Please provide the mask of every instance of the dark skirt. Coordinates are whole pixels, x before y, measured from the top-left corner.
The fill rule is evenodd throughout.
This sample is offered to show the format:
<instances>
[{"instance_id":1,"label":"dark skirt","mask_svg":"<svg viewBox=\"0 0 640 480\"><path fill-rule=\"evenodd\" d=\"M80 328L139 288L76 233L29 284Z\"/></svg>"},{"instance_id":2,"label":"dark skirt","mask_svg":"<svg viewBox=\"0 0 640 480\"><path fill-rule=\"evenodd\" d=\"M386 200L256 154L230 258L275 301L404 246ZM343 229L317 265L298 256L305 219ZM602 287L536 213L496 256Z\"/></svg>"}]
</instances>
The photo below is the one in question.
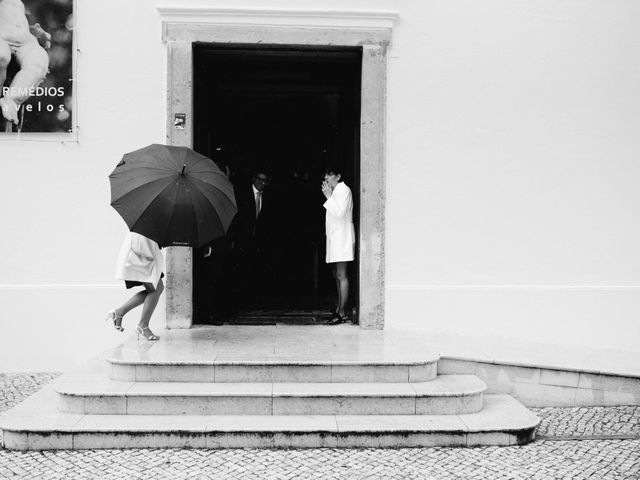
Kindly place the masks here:
<instances>
[{"instance_id":1,"label":"dark skirt","mask_svg":"<svg viewBox=\"0 0 640 480\"><path fill-rule=\"evenodd\" d=\"M127 289L133 288L139 286L143 286L148 292L152 292L155 291L155 287L152 284L138 281L125 280L125 285ZM164 278L164 273L161 273L160 279Z\"/></svg>"}]
</instances>

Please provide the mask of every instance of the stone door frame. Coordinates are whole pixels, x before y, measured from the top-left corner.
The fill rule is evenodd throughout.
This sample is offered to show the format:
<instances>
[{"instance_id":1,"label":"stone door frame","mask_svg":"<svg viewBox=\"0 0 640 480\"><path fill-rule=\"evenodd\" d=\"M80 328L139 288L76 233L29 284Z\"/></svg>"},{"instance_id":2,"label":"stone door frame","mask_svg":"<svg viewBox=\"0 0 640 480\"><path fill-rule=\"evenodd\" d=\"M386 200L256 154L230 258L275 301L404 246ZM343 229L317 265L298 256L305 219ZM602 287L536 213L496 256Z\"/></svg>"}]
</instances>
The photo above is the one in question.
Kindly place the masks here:
<instances>
[{"instance_id":1,"label":"stone door frame","mask_svg":"<svg viewBox=\"0 0 640 480\"><path fill-rule=\"evenodd\" d=\"M219 44L271 44L293 46L307 45L328 46L358 46L362 48L360 159L360 216L358 236L359 250L359 298L358 312L360 328L379 329L384 328L385 270L384 260L385 232L384 214L385 200L385 120L387 52L391 35L390 28L345 28L185 23L168 21L163 22L162 37L167 46L167 145L193 146L193 42ZM193 320L193 252L191 248L169 247L166 253L166 328L190 328ZM186 116L183 127L178 129L173 122L182 115Z\"/></svg>"}]
</instances>

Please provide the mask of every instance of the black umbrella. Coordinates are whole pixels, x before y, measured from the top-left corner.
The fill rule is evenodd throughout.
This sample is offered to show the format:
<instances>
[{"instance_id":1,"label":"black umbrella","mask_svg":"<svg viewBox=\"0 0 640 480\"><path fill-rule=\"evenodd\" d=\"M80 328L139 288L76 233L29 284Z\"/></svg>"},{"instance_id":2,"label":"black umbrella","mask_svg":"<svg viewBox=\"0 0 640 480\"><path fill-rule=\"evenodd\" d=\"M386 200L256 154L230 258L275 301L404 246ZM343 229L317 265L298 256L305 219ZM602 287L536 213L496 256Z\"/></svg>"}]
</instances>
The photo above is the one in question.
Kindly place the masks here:
<instances>
[{"instance_id":1,"label":"black umbrella","mask_svg":"<svg viewBox=\"0 0 640 480\"><path fill-rule=\"evenodd\" d=\"M109 177L111 188L111 204L122 217L131 231L136 232L154 240L161 246L201 246L214 239L224 235L237 211L233 186L212 160L186 147L153 144L125 155Z\"/></svg>"}]
</instances>

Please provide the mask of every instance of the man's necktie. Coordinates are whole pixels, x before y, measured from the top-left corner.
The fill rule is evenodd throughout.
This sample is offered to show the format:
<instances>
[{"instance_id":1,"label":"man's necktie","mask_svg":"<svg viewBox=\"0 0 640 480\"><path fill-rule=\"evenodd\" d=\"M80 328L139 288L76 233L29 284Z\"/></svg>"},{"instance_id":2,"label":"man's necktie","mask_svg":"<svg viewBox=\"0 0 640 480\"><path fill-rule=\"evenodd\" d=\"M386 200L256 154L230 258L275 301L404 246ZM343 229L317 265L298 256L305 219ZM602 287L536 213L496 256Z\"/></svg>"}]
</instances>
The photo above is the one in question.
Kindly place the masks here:
<instances>
[{"instance_id":1,"label":"man's necktie","mask_svg":"<svg viewBox=\"0 0 640 480\"><path fill-rule=\"evenodd\" d=\"M256 200L255 198L256 206L256 219L259 215L261 210L261 202L262 192L260 191L259 190L256 194Z\"/></svg>"}]
</instances>

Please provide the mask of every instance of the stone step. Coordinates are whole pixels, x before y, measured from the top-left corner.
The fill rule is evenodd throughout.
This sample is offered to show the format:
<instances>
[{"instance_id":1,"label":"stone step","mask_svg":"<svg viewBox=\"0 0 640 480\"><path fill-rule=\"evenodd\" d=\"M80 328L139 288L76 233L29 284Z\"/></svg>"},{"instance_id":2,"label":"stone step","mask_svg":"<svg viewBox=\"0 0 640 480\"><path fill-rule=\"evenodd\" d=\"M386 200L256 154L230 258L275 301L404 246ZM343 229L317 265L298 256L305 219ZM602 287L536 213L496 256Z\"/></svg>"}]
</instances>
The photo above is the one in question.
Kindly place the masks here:
<instances>
[{"instance_id":1,"label":"stone step","mask_svg":"<svg viewBox=\"0 0 640 480\"><path fill-rule=\"evenodd\" d=\"M162 341L156 342L137 341L135 335L126 337L122 344L106 353L110 376L113 380L147 382L213 382L220 383L323 382L400 383L429 381L436 377L439 355L425 349L412 333L363 330L355 326L341 325L336 327L318 326L197 326L190 329L178 329L158 331Z\"/></svg>"},{"instance_id":2,"label":"stone step","mask_svg":"<svg viewBox=\"0 0 640 480\"><path fill-rule=\"evenodd\" d=\"M423 354L419 356L397 355L392 358L381 359L379 355L350 355L329 357L321 355L309 357L301 356L258 355L253 358L242 356L221 354L210 360L179 359L163 360L128 358L108 354L106 358L110 365L110 378L114 380L144 382L206 382L227 383L308 382L313 383L378 382L391 383L423 382L433 380L437 375L437 363L439 359L438 355Z\"/></svg>"},{"instance_id":3,"label":"stone step","mask_svg":"<svg viewBox=\"0 0 640 480\"><path fill-rule=\"evenodd\" d=\"M482 410L483 396L486 385L474 375L444 375L427 382L395 383L220 383L130 382L106 380L99 376L82 376L64 375L52 387L58 392L60 410L68 413L87 414L140 415L424 415L474 413Z\"/></svg>"},{"instance_id":4,"label":"stone step","mask_svg":"<svg viewBox=\"0 0 640 480\"><path fill-rule=\"evenodd\" d=\"M287 415L90 415L56 412L56 392L48 386L9 411L0 414L0 443L4 448L22 450L128 448L313 448L323 447L344 448L370 447L379 448L448 446L519 445L532 441L540 419L509 395L484 395L484 409L478 413L455 415L371 415L367 416L335 415L310 416Z\"/></svg>"}]
</instances>

